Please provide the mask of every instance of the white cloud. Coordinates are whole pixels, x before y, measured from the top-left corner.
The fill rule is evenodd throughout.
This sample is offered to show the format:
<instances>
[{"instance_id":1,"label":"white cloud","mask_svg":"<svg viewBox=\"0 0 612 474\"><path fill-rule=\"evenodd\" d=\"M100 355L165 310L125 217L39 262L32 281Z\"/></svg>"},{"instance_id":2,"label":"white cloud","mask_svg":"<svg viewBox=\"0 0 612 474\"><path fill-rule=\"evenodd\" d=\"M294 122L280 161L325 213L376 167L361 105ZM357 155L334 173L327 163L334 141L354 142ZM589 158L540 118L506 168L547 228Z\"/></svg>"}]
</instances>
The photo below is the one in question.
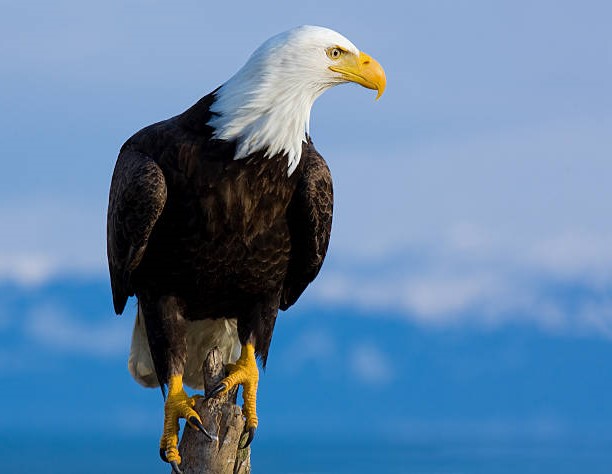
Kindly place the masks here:
<instances>
[{"instance_id":1,"label":"white cloud","mask_svg":"<svg viewBox=\"0 0 612 474\"><path fill-rule=\"evenodd\" d=\"M300 334L288 347L283 355L279 360L281 365L284 370L290 373L297 373L305 366L315 364L329 364L330 359L335 355L337 350L336 343L330 333L326 330L318 328L311 328L303 331Z\"/></svg>"},{"instance_id":2,"label":"white cloud","mask_svg":"<svg viewBox=\"0 0 612 474\"><path fill-rule=\"evenodd\" d=\"M494 295L497 290L493 282L484 277L474 276L464 276L459 278L417 278L406 281L403 290L403 296L400 301L407 310L427 318L434 318L440 315L446 315L464 311L476 305L487 295Z\"/></svg>"},{"instance_id":3,"label":"white cloud","mask_svg":"<svg viewBox=\"0 0 612 474\"><path fill-rule=\"evenodd\" d=\"M609 282L612 277L612 232L590 232L580 229L567 231L534 244L526 256L528 265L536 269L561 278L568 278L588 280L593 284L600 282Z\"/></svg>"},{"instance_id":4,"label":"white cloud","mask_svg":"<svg viewBox=\"0 0 612 474\"><path fill-rule=\"evenodd\" d=\"M33 309L26 323L25 328L26 335L44 345L62 352L75 353L93 356L110 357L125 354L130 342L131 326L127 321L109 317L104 321L95 323L85 322L71 316L61 308L50 305L46 305Z\"/></svg>"},{"instance_id":5,"label":"white cloud","mask_svg":"<svg viewBox=\"0 0 612 474\"><path fill-rule=\"evenodd\" d=\"M389 357L382 352L380 348L373 344L368 342L364 342L352 347L349 354L349 366L356 377L362 382L373 385L383 385L392 381L394 370Z\"/></svg>"},{"instance_id":6,"label":"white cloud","mask_svg":"<svg viewBox=\"0 0 612 474\"><path fill-rule=\"evenodd\" d=\"M337 200L330 258L313 290L313 299L395 311L424 324L442 325L469 322L490 325L529 320L550 331L582 329L606 333L610 319L600 301L612 285L612 219L608 218L612 196L612 137L612 117L592 119L578 118L485 132L439 141L434 144L410 146L403 140L395 149L377 150L360 143L360 149L331 151L328 156L338 155L331 166L336 179ZM580 288L585 291L575 297L579 312L562 300L569 288Z\"/></svg>"},{"instance_id":7,"label":"white cloud","mask_svg":"<svg viewBox=\"0 0 612 474\"><path fill-rule=\"evenodd\" d=\"M13 255L0 254L0 279L4 279L16 282L25 286L29 286L38 284L48 280L55 272L57 265L49 255L41 254L36 255L29 253L24 254L11 254Z\"/></svg>"},{"instance_id":8,"label":"white cloud","mask_svg":"<svg viewBox=\"0 0 612 474\"><path fill-rule=\"evenodd\" d=\"M105 214L103 208L94 213L88 206L75 202L40 199L0 205L0 221L5 223L0 234L0 280L8 280L27 285L42 283L60 274L102 274L105 269Z\"/></svg>"},{"instance_id":9,"label":"white cloud","mask_svg":"<svg viewBox=\"0 0 612 474\"><path fill-rule=\"evenodd\" d=\"M405 312L410 317L426 323L438 324L449 322L453 319L460 317L459 313L482 306L482 302L490 293L491 285L483 278L465 276L452 278L448 276L440 277L432 276L399 278L382 274L370 278L374 275L363 276L367 271L357 271L352 274L334 274L323 277L315 292L314 298L326 302L355 305L376 310L391 310Z\"/></svg>"},{"instance_id":10,"label":"white cloud","mask_svg":"<svg viewBox=\"0 0 612 474\"><path fill-rule=\"evenodd\" d=\"M606 297L606 289L601 287L598 281L593 287L582 279L559 282L548 274L534 273L530 268L517 271L513 262L497 266L490 274L484 271L487 267L468 268L458 263L454 266L449 262L448 267L438 266L434 272L429 269L415 269L406 275L387 274L372 269L365 263L360 269L358 265L350 273L325 272L312 290L311 301L328 304L367 308L378 313L388 314L408 319L419 324L431 326L453 326L464 324L494 327L513 322L520 322L534 324L544 330L553 333L599 333L612 338L612 299ZM583 293L574 297L561 297L571 284L586 285L578 288ZM608 288L612 283L608 279Z\"/></svg>"},{"instance_id":11,"label":"white cloud","mask_svg":"<svg viewBox=\"0 0 612 474\"><path fill-rule=\"evenodd\" d=\"M584 303L578 308L576 317L586 325L595 329L609 338L612 339L612 298L607 298L603 301L588 301Z\"/></svg>"},{"instance_id":12,"label":"white cloud","mask_svg":"<svg viewBox=\"0 0 612 474\"><path fill-rule=\"evenodd\" d=\"M612 179L612 139L609 132L612 127L612 117L584 121L579 119L562 122L538 124L502 131L483 131L470 137L462 137L419 146L411 145L405 141L383 150L361 144L359 149L341 149L328 151L336 186L336 201L333 248L339 254L377 257L404 251L405 247L416 246L451 238L459 246L487 246L492 240L521 253L529 246L564 233L612 234L612 220L606 219L612 194L609 183Z\"/></svg>"},{"instance_id":13,"label":"white cloud","mask_svg":"<svg viewBox=\"0 0 612 474\"><path fill-rule=\"evenodd\" d=\"M335 339L328 330L314 327L304 330L289 344L280 358L275 358L276 362L286 373L295 374L299 373L307 367L316 367L324 377L334 376L339 367L345 370L361 382L370 385L385 385L393 380L395 369L389 357L376 345L369 341L360 341L347 347L343 345L343 341Z\"/></svg>"}]
</instances>

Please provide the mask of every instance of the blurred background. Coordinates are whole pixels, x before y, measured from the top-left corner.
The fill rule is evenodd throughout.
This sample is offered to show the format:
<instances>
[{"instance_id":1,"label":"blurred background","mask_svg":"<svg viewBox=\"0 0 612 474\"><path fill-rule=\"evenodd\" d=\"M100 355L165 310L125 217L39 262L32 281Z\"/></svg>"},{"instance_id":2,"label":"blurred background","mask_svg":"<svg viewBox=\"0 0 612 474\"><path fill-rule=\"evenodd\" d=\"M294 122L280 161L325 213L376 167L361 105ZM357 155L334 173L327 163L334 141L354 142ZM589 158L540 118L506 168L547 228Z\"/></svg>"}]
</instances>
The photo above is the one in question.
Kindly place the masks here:
<instances>
[{"instance_id":1,"label":"blurred background","mask_svg":"<svg viewBox=\"0 0 612 474\"><path fill-rule=\"evenodd\" d=\"M280 315L259 394L260 427L253 448L254 473L416 472L421 473L610 472L612 465L612 265L612 6L606 1L382 1L366 5L344 0L296 2L108 1L1 2L0 7L0 451L4 472L168 472L156 455L164 405L159 391L141 388L128 376L127 363L135 301L121 318L114 316L106 267L105 234L107 195L115 159L122 143L141 127L177 114L229 78L265 38L300 24L316 24L336 29L385 66L389 88L378 103L373 92L352 85L333 89L319 99L312 112L311 135L335 176L336 207L331 247L321 275L292 310Z\"/></svg>"}]
</instances>

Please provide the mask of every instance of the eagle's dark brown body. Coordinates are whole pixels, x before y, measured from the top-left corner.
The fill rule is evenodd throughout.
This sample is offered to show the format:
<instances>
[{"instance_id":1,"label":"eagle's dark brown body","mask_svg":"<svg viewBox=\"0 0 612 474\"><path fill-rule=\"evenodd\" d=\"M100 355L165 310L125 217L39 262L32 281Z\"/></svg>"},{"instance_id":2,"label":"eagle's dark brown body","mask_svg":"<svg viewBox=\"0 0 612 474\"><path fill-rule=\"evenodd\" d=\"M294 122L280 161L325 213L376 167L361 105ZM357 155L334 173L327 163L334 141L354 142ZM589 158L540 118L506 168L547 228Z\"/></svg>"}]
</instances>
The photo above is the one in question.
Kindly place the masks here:
<instances>
[{"instance_id":1,"label":"eagle's dark brown body","mask_svg":"<svg viewBox=\"0 0 612 474\"><path fill-rule=\"evenodd\" d=\"M183 114L148 127L135 134L122 147L112 179L108 215L108 255L115 310L122 313L129 295L136 295L143 313L152 356L160 384L166 383L172 373L181 372L185 361L185 320L237 318L240 342L251 340L265 363L278 309L285 309L292 305L319 271L328 246L332 215L332 182L327 166L310 141L304 143L301 160L296 170L288 177L286 156L265 157L265 150L239 160L234 160L235 143L212 139L213 129L208 126L214 93L205 97Z\"/></svg>"}]
</instances>

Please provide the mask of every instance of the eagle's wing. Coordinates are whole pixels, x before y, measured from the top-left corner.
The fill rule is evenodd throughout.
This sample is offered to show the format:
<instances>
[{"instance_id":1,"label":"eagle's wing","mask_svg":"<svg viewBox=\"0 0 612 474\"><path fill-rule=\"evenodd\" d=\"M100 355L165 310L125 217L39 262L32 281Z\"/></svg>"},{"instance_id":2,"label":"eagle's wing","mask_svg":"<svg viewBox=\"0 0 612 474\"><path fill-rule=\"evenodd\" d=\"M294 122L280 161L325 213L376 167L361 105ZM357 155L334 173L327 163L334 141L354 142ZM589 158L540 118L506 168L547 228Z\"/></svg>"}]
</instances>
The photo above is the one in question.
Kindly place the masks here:
<instances>
[{"instance_id":1,"label":"eagle's wing","mask_svg":"<svg viewBox=\"0 0 612 474\"><path fill-rule=\"evenodd\" d=\"M152 159L142 153L126 150L120 153L116 163L111 183L107 221L107 251L113 297L114 308L117 314L122 313L128 297L134 294L131 282L131 274L139 265L145 252L150 234L165 205L167 194L165 179L161 169Z\"/></svg>"},{"instance_id":2,"label":"eagle's wing","mask_svg":"<svg viewBox=\"0 0 612 474\"><path fill-rule=\"evenodd\" d=\"M331 175L327 164L310 142L302 157L305 161L304 170L287 212L287 216L291 240L291 254L287 273L282 291L280 309L284 310L294 304L308 285L317 275L321 267L327 251L331 232L333 205L333 191Z\"/></svg>"}]
</instances>

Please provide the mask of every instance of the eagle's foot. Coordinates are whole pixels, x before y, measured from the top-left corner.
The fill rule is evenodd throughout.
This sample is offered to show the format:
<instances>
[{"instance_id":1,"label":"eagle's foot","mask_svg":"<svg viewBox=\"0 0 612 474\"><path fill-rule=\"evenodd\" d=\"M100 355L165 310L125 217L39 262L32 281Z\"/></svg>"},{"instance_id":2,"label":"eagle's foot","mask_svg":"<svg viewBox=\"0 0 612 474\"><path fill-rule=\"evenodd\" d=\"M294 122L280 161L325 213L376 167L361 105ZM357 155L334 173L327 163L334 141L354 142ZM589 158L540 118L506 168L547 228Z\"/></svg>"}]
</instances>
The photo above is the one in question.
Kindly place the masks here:
<instances>
[{"instance_id":1,"label":"eagle's foot","mask_svg":"<svg viewBox=\"0 0 612 474\"><path fill-rule=\"evenodd\" d=\"M255 350L252 344L248 343L242 346L241 355L235 364L228 364L226 367L229 373L207 396L212 397L219 394L226 393L231 389L237 385L243 385L243 412L246 419L245 429L248 433L248 438L242 448L246 448L252 441L258 424L258 420L256 412L256 401L259 373L255 357Z\"/></svg>"},{"instance_id":2,"label":"eagle's foot","mask_svg":"<svg viewBox=\"0 0 612 474\"><path fill-rule=\"evenodd\" d=\"M165 403L164 412L164 423L163 434L160 441L160 456L162 460L171 464L173 471L177 474L182 474L178 466L181 462L181 458L178 450L179 432L180 428L179 423L179 418L184 418L195 429L199 430L210 440L214 439L212 435L208 433L202 424L200 417L194 409L196 401L201 396L188 397L183 388L182 379L182 375L175 375L170 378L168 385L168 396Z\"/></svg>"}]
</instances>

